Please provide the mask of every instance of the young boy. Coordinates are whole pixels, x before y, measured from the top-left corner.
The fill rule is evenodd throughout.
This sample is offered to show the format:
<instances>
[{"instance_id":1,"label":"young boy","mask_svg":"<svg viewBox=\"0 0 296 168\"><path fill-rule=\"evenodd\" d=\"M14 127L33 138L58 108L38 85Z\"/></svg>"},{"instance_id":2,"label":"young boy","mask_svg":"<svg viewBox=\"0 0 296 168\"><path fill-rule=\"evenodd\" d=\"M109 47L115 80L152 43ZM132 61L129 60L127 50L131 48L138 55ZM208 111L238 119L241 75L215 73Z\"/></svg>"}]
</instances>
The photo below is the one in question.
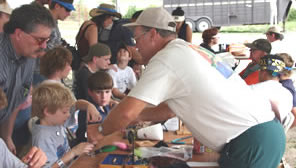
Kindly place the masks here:
<instances>
[{"instance_id":1,"label":"young boy","mask_svg":"<svg viewBox=\"0 0 296 168\"><path fill-rule=\"evenodd\" d=\"M294 116L294 121L292 125L290 126L292 127L296 126L296 93L294 85L292 80L290 79L293 72L292 73L292 68L294 64L294 62L292 58L289 54L284 53L280 53L279 56L283 59L286 66L285 67L283 71L280 76L280 81L285 88L289 90L292 95L293 99L293 104L292 113Z\"/></svg>"},{"instance_id":2,"label":"young boy","mask_svg":"<svg viewBox=\"0 0 296 168\"><path fill-rule=\"evenodd\" d=\"M282 86L283 85L279 82L280 80L280 75L285 67L285 63L284 63L282 58L277 55L266 55L260 59L259 66L260 64L259 79L259 83L249 86L251 87L258 93L263 97L267 97L270 101L277 117L280 121L282 124L287 115L291 112L292 106L292 96L288 90Z\"/></svg>"},{"instance_id":3,"label":"young boy","mask_svg":"<svg viewBox=\"0 0 296 168\"><path fill-rule=\"evenodd\" d=\"M72 53L67 49L63 47L56 47L46 52L46 53L40 60L40 73L48 80L56 81L60 82L63 80L62 79L66 78L71 70L72 57Z\"/></svg>"},{"instance_id":4,"label":"young boy","mask_svg":"<svg viewBox=\"0 0 296 168\"><path fill-rule=\"evenodd\" d=\"M113 105L112 106L111 98L112 94L113 82L112 77L106 72L102 71L98 71L90 76L88 79L88 93L89 97L88 101L95 105L97 109L100 113L102 120L98 123L102 123L109 113L109 112ZM86 130L86 113L82 112L79 112L78 117L78 130L77 128L76 134L78 142L82 142L87 140L85 136Z\"/></svg>"},{"instance_id":5,"label":"young boy","mask_svg":"<svg viewBox=\"0 0 296 168\"><path fill-rule=\"evenodd\" d=\"M69 112L72 105L74 104L75 100L71 93L71 91L60 83L44 82L33 91L32 104L32 115L36 116L40 119L33 123L32 132L32 144L39 147L47 154L48 161L44 167L63 167L68 164L73 158L82 154L90 152L93 149L94 145L89 143L81 143L74 147L70 150L69 144L66 136L65 129L64 125L71 114Z\"/></svg>"},{"instance_id":6,"label":"young boy","mask_svg":"<svg viewBox=\"0 0 296 168\"><path fill-rule=\"evenodd\" d=\"M109 69L108 72L112 77L118 88L120 92L126 94L136 85L137 81L135 74L132 68L128 66L128 64L131 59L131 57L128 50L126 46L122 43L117 53L117 64L114 64L115 70L113 69Z\"/></svg>"}]
</instances>

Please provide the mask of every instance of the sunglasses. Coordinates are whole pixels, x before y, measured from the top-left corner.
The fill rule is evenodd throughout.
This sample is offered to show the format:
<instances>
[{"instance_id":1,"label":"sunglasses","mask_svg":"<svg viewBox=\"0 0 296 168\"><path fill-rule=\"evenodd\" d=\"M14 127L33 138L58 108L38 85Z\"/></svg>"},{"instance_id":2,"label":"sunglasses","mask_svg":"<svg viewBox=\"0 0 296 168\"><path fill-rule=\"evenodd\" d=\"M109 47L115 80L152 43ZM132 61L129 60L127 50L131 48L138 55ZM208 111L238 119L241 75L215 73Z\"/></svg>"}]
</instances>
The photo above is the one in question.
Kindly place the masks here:
<instances>
[{"instance_id":1,"label":"sunglasses","mask_svg":"<svg viewBox=\"0 0 296 168\"><path fill-rule=\"evenodd\" d=\"M40 45L41 45L49 41L50 37L45 37L47 38L43 37L37 37L37 36L24 32L33 38L39 46Z\"/></svg>"}]
</instances>

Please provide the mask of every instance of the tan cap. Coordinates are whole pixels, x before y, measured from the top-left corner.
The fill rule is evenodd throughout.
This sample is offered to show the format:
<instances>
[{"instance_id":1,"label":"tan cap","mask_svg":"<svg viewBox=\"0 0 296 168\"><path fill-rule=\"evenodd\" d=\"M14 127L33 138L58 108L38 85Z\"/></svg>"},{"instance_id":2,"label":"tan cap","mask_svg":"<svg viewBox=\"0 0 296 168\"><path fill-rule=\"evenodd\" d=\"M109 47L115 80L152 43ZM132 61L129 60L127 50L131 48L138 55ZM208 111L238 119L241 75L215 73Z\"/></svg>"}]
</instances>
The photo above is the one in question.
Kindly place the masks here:
<instances>
[{"instance_id":1,"label":"tan cap","mask_svg":"<svg viewBox=\"0 0 296 168\"><path fill-rule=\"evenodd\" d=\"M132 23L127 24L123 25L128 27L137 26L145 26L159 29L173 31L171 32L176 32L176 23L174 20L174 19L171 14L167 12L164 8L160 7L158 8L148 8L142 12L136 21Z\"/></svg>"},{"instance_id":2,"label":"tan cap","mask_svg":"<svg viewBox=\"0 0 296 168\"><path fill-rule=\"evenodd\" d=\"M99 43L92 45L89 49L89 51L87 55L83 57L82 58L83 61L88 62L92 60L94 56L99 57L104 56L111 55L111 51L109 47L106 44Z\"/></svg>"},{"instance_id":3,"label":"tan cap","mask_svg":"<svg viewBox=\"0 0 296 168\"><path fill-rule=\"evenodd\" d=\"M8 3L3 3L1 4L0 5L0 12L2 12L10 15L11 14L13 9L10 7Z\"/></svg>"}]
</instances>

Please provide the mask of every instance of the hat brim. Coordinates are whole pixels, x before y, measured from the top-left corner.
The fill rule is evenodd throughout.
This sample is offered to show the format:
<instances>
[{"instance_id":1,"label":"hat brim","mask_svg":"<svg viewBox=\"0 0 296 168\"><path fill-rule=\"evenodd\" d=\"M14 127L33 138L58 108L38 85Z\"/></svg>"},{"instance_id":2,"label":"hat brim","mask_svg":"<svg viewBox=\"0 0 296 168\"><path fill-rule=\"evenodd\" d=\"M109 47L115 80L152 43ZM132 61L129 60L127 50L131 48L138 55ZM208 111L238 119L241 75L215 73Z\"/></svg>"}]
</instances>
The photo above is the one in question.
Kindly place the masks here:
<instances>
[{"instance_id":1,"label":"hat brim","mask_svg":"<svg viewBox=\"0 0 296 168\"><path fill-rule=\"evenodd\" d=\"M252 49L259 49L252 44L252 43L244 43L245 46Z\"/></svg>"},{"instance_id":2,"label":"hat brim","mask_svg":"<svg viewBox=\"0 0 296 168\"><path fill-rule=\"evenodd\" d=\"M109 12L101 9L95 8L93 9L89 12L89 14L91 17L100 16L98 15L106 14L117 17L117 18L121 18L122 17L120 13L114 12Z\"/></svg>"},{"instance_id":3,"label":"hat brim","mask_svg":"<svg viewBox=\"0 0 296 168\"><path fill-rule=\"evenodd\" d=\"M11 15L11 14L13 10L9 5L10 4L4 3L2 4L0 4L0 12L1 12Z\"/></svg>"},{"instance_id":4,"label":"hat brim","mask_svg":"<svg viewBox=\"0 0 296 168\"><path fill-rule=\"evenodd\" d=\"M123 25L123 26L128 27L143 26L141 24L134 22L130 23L128 23Z\"/></svg>"},{"instance_id":5,"label":"hat brim","mask_svg":"<svg viewBox=\"0 0 296 168\"><path fill-rule=\"evenodd\" d=\"M88 62L92 59L89 55L85 55L85 56L81 58L83 62Z\"/></svg>"},{"instance_id":6,"label":"hat brim","mask_svg":"<svg viewBox=\"0 0 296 168\"><path fill-rule=\"evenodd\" d=\"M72 11L76 9L74 7L73 4L65 2L58 0L53 0L53 2L55 2L62 6L68 10Z\"/></svg>"},{"instance_id":7,"label":"hat brim","mask_svg":"<svg viewBox=\"0 0 296 168\"><path fill-rule=\"evenodd\" d=\"M69 10L72 11L74 10L75 12L75 9L73 5L74 4L68 4L64 5L66 4L60 4Z\"/></svg>"},{"instance_id":8,"label":"hat brim","mask_svg":"<svg viewBox=\"0 0 296 168\"><path fill-rule=\"evenodd\" d=\"M174 21L177 22L183 22L185 20L185 16L174 16L173 14Z\"/></svg>"}]
</instances>

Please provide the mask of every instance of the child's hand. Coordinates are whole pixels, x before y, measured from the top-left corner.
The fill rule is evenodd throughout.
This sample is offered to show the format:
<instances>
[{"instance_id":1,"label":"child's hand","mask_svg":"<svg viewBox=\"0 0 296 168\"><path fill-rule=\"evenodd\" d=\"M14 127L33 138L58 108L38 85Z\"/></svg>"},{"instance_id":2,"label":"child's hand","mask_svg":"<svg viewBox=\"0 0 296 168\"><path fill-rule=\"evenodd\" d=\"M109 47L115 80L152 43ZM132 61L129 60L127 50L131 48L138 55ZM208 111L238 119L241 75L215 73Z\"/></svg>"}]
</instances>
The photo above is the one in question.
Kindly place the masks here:
<instances>
[{"instance_id":1,"label":"child's hand","mask_svg":"<svg viewBox=\"0 0 296 168\"><path fill-rule=\"evenodd\" d=\"M93 150L94 146L94 144L86 142L82 142L84 143L81 143L72 148L72 150L71 150L75 156L78 156L84 153L88 153Z\"/></svg>"},{"instance_id":2,"label":"child's hand","mask_svg":"<svg viewBox=\"0 0 296 168\"><path fill-rule=\"evenodd\" d=\"M87 118L89 122L97 122L102 120L102 118L100 114L97 110L95 106L94 105L90 103L88 106L87 111Z\"/></svg>"},{"instance_id":3,"label":"child's hand","mask_svg":"<svg viewBox=\"0 0 296 168\"><path fill-rule=\"evenodd\" d=\"M46 162L47 161L47 157L46 155L41 149L34 146L30 150L22 159L23 162L29 165L29 168L39 168L43 166Z\"/></svg>"}]
</instances>

